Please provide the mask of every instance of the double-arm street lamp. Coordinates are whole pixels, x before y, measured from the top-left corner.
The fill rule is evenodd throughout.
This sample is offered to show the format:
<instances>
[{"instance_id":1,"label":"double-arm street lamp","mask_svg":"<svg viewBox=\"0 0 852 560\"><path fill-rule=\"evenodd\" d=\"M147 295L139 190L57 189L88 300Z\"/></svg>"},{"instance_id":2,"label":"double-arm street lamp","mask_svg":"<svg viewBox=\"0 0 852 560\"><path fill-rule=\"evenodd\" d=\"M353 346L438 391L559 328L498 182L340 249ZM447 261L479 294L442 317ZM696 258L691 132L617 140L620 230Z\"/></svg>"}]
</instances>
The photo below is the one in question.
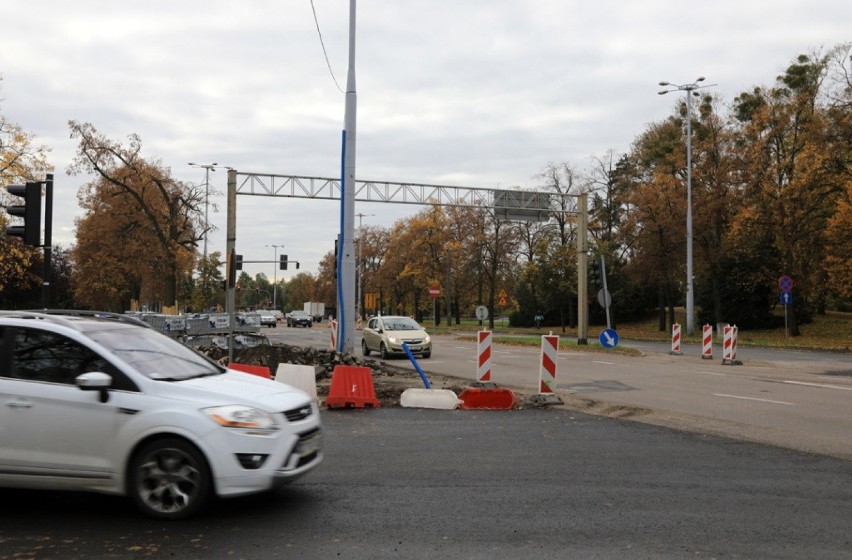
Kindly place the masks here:
<instances>
[{"instance_id":1,"label":"double-arm street lamp","mask_svg":"<svg viewBox=\"0 0 852 560\"><path fill-rule=\"evenodd\" d=\"M706 79L700 76L694 83L682 84L675 84L665 81L660 82L659 86L671 88L657 92L661 95L676 91L682 91L686 93L687 116L687 130L686 134L687 154L687 213L686 224L687 258L686 324L686 331L687 335L693 335L695 330L694 319L693 257L692 193L692 185L691 172L692 168L691 123L691 114L692 96L699 96L696 90L708 87L716 84L704 85L698 85Z\"/></svg>"},{"instance_id":2,"label":"double-arm street lamp","mask_svg":"<svg viewBox=\"0 0 852 560\"><path fill-rule=\"evenodd\" d=\"M217 163L207 164L200 164L191 162L187 165L194 167L205 168L205 211L204 216L205 220L204 225L205 229L204 233L203 254L205 261L207 256L207 247L209 223L209 175L211 171L215 171Z\"/></svg>"}]
</instances>

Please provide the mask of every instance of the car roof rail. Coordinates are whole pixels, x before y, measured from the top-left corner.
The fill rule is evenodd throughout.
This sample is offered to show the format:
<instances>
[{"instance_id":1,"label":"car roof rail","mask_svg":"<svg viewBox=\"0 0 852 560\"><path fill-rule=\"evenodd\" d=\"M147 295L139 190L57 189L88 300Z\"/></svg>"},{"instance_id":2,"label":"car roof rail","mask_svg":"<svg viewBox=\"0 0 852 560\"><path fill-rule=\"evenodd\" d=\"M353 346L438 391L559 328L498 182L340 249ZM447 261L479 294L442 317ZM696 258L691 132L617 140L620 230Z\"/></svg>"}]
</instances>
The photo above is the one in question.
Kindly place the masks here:
<instances>
[{"instance_id":1,"label":"car roof rail","mask_svg":"<svg viewBox=\"0 0 852 560\"><path fill-rule=\"evenodd\" d=\"M18 311L10 310L0 310L0 315L6 316L37 319L50 320L54 322L73 327L74 323L68 320L69 317L89 318L107 320L131 324L148 328L153 328L149 324L135 317L129 315L110 312L87 310L51 309L40 309L38 310L22 310Z\"/></svg>"},{"instance_id":2,"label":"car roof rail","mask_svg":"<svg viewBox=\"0 0 852 560\"><path fill-rule=\"evenodd\" d=\"M56 309L54 310L43 310L42 312L48 315L70 316L108 320L131 324L148 328L152 328L152 326L144 321L132 315L110 312L90 310L76 310Z\"/></svg>"},{"instance_id":3,"label":"car roof rail","mask_svg":"<svg viewBox=\"0 0 852 560\"><path fill-rule=\"evenodd\" d=\"M64 317L54 316L49 315L45 310L0 310L0 316L25 319L40 320L46 320L68 326L73 328L74 325Z\"/></svg>"}]
</instances>

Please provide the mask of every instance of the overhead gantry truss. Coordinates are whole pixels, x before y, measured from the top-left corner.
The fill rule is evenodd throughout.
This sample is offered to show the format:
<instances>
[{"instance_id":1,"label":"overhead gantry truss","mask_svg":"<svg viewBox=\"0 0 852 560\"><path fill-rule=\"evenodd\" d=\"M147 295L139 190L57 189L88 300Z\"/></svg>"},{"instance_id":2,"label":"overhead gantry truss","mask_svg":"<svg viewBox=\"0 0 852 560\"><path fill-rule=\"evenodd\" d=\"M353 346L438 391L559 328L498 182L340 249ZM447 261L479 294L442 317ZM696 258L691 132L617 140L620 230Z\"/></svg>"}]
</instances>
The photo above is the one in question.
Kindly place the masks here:
<instances>
[{"instance_id":1,"label":"overhead gantry truss","mask_svg":"<svg viewBox=\"0 0 852 560\"><path fill-rule=\"evenodd\" d=\"M512 218L546 220L552 212L575 213L575 195L552 192L538 192L516 189L494 189L398 182L355 180L355 201L366 202L381 202L423 205L436 204L443 206L476 206L492 208ZM275 196L318 199L340 199L340 178L310 177L237 172L236 194L262 196Z\"/></svg>"},{"instance_id":2,"label":"overhead gantry truss","mask_svg":"<svg viewBox=\"0 0 852 560\"><path fill-rule=\"evenodd\" d=\"M488 208L498 217L510 220L547 221L555 214L573 214L577 216L578 232L578 343L587 344L588 318L586 306L587 280L587 246L588 206L587 195L556 192L539 192L519 189L493 189L397 182L355 180L354 201ZM265 196L333 200L341 200L341 178L331 178L252 173L229 169L228 174L226 251L233 253L236 239L236 195ZM233 329L235 301L233 287L228 290L227 305ZM229 337L229 358L233 355L233 331Z\"/></svg>"}]
</instances>

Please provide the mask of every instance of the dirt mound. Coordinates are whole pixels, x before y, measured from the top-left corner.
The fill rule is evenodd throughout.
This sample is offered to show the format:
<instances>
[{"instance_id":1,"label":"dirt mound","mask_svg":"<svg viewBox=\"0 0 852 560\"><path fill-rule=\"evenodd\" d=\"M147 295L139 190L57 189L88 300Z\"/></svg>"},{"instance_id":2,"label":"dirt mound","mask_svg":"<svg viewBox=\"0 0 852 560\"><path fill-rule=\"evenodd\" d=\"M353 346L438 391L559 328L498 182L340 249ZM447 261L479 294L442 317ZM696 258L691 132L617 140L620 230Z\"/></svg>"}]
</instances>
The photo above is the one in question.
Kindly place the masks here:
<instances>
[{"instance_id":1,"label":"dirt mound","mask_svg":"<svg viewBox=\"0 0 852 560\"><path fill-rule=\"evenodd\" d=\"M380 361L361 356L333 351L278 344L274 345L264 344L252 347L234 349L234 362L268 367L274 373L277 369L279 363L314 366L318 396L322 399L327 396L333 370L338 365L364 366L371 369L377 399L381 400L382 406L399 406L401 392L409 388L423 387L423 382L417 374L409 370L392 366ZM459 394L466 386L466 382L457 378L429 374L428 378L434 389L449 389ZM199 350L223 365L228 364L227 351L216 347L200 348Z\"/></svg>"}]
</instances>

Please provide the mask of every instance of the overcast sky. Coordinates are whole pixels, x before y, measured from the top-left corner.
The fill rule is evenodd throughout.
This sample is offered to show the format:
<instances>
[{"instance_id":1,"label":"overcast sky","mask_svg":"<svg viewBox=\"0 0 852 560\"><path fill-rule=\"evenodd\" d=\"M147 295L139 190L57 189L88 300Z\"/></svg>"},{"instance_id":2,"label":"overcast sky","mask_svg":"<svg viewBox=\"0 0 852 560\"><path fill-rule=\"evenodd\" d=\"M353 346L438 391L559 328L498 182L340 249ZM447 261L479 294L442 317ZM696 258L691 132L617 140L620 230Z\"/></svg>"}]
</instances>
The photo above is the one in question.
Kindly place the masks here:
<instances>
[{"instance_id":1,"label":"overcast sky","mask_svg":"<svg viewBox=\"0 0 852 560\"><path fill-rule=\"evenodd\" d=\"M739 93L759 85L771 85L796 56L852 40L852 2L848 0L579 1L573 0L362 0L358 3L356 49L357 101L357 178L486 188L541 187L537 176L548 163L569 162L582 171L593 156L625 152L648 124L668 117L682 96L657 96L660 80L685 84L705 75L712 91L728 103ZM67 247L74 242L74 219L80 215L75 193L88 178L65 175L77 147L69 138L68 119L89 122L116 141L139 133L147 159L160 159L180 181L204 183L205 170L189 167L188 162L229 166L244 172L339 177L345 99L326 64L309 0L147 0L143 2L34 0L4 3L0 11L0 111L52 149L51 160L56 169L53 241ZM339 224L339 202L240 196L237 214L237 251L247 260L273 260L277 244L306 271L316 272L319 259L332 248ZM345 89L348 56L349 4L346 0L313 0L331 68L340 87ZM213 172L210 221L220 229L209 236L208 251L225 251L225 169ZM364 225L388 225L423 208L409 205L355 203ZM246 265L246 271L280 279L298 271L278 272L270 265Z\"/></svg>"}]
</instances>

